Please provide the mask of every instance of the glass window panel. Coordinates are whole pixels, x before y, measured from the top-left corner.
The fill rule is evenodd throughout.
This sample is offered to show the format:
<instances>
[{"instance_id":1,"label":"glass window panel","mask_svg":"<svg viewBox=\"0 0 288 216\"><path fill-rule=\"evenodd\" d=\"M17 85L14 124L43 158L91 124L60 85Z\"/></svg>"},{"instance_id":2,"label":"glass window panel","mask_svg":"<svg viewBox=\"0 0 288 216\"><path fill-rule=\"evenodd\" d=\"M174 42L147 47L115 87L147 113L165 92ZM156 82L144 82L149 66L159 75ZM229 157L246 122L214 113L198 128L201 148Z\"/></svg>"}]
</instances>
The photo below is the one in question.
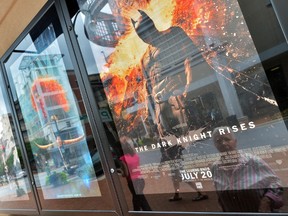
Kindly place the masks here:
<instances>
[{"instance_id":1,"label":"glass window panel","mask_svg":"<svg viewBox=\"0 0 288 216\"><path fill-rule=\"evenodd\" d=\"M120 150L118 157L128 165L128 190L125 178L121 179L125 195L130 210L136 210L212 212L226 211L235 212L255 212L262 211L287 212L287 204L273 198L268 198L270 192L281 199L283 187L286 192L287 180L286 176L287 164L287 128L282 115L286 117L287 112L282 111L287 103L285 95L287 82L283 67L288 67L284 62L287 57L287 46L273 10L266 1L234 1L216 0L206 1L176 0L152 1L116 0L101 4L97 1L78 1L81 13L73 17L73 21L80 46L99 108L109 106L113 122L109 122L113 129L106 133L109 138L112 131L120 136ZM132 197L143 201L138 205L132 202ZM272 58L276 57L276 52L283 51L272 64ZM103 24L108 31L106 38L103 34ZM274 203L261 206L262 200ZM194 196L201 203L191 203ZM274 64L280 60L281 67ZM114 40L105 40L108 36ZM150 206L145 202L145 196ZM104 86L105 96L102 90ZM113 27L116 22L117 28Z\"/></svg>"},{"instance_id":2,"label":"glass window panel","mask_svg":"<svg viewBox=\"0 0 288 216\"><path fill-rule=\"evenodd\" d=\"M62 30L54 7L51 7L43 17L12 52L5 64L14 100L19 121L21 119L21 129L33 175L43 209L78 210L102 210L113 209L113 205L105 176L103 172L98 150L97 150L90 125L83 102Z\"/></svg>"},{"instance_id":3,"label":"glass window panel","mask_svg":"<svg viewBox=\"0 0 288 216\"><path fill-rule=\"evenodd\" d=\"M21 148L20 148L16 133L9 100L8 101L7 93L4 89L5 84L3 83L2 76L0 79L1 84L0 93L0 137L0 155L1 153L0 162L0 209L6 209L11 208L16 209L27 209L31 210L32 209L36 210L35 200L31 189L28 177L28 171L24 165L23 160L24 160Z\"/></svg>"}]
</instances>

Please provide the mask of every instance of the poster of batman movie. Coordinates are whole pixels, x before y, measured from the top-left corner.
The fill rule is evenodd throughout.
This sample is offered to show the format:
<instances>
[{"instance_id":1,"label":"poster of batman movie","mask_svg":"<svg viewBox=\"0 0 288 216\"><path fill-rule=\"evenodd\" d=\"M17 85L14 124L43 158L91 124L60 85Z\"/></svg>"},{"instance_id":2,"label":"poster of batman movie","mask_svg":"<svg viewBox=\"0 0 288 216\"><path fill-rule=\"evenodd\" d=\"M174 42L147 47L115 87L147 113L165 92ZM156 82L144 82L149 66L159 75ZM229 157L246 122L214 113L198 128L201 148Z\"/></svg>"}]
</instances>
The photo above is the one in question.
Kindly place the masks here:
<instances>
[{"instance_id":1,"label":"poster of batman movie","mask_svg":"<svg viewBox=\"0 0 288 216\"><path fill-rule=\"evenodd\" d=\"M97 65L117 131L125 154L132 151L140 157L138 170L146 181L145 193L162 193L173 192L172 179L176 177L182 182L194 183L199 190L214 190L212 166L217 162L230 163L237 162L240 154L250 154L261 158L281 178L287 166L283 160L287 150L287 130L267 78L240 7L237 0L118 0L109 3L114 22L114 32L109 35L115 40L100 41L91 32L90 39L98 44L106 54L104 63L98 61ZM214 133L221 135L232 134L238 142L232 149L217 147L213 138ZM110 15L101 12L93 15L105 21ZM191 187L183 186L183 190L191 191ZM149 187L161 183L162 187Z\"/></svg>"}]
</instances>

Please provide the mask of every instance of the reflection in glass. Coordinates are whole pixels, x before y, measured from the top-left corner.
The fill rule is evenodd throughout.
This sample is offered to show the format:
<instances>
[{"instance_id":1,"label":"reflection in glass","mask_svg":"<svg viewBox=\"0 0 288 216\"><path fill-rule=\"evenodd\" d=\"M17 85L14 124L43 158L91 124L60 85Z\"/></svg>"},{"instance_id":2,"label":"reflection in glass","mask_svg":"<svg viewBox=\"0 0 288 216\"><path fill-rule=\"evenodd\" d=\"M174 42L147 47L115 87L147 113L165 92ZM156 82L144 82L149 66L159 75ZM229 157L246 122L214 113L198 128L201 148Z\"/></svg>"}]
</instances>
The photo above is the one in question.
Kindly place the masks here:
<instances>
[{"instance_id":1,"label":"reflection in glass","mask_svg":"<svg viewBox=\"0 0 288 216\"><path fill-rule=\"evenodd\" d=\"M237 139L231 128L227 127L219 127L214 129L212 136L213 141L215 146L221 155L221 158L213 164L212 168L213 180L219 199L218 200L223 211L228 212L279 212L279 210L283 205L283 188L280 179L274 172L270 166L259 157L248 153L243 152L237 148ZM230 132L223 133L223 131L227 131L227 128Z\"/></svg>"},{"instance_id":2,"label":"reflection in glass","mask_svg":"<svg viewBox=\"0 0 288 216\"><path fill-rule=\"evenodd\" d=\"M145 186L145 182L139 169L140 164L138 163L140 162L138 154L135 151L133 142L127 137L123 136L119 138L122 144L123 142L123 150L125 154L119 158L122 162L124 176L126 177L128 186L130 191L132 195L133 210L136 211L151 211L151 208L144 195L143 192Z\"/></svg>"},{"instance_id":3,"label":"reflection in glass","mask_svg":"<svg viewBox=\"0 0 288 216\"><path fill-rule=\"evenodd\" d=\"M8 74L14 95L14 103L18 106L17 113L23 117L21 124L23 136L32 168L37 187L41 187L45 199L66 198L102 196L101 195L93 163L101 167L99 159L90 154L89 148L95 149L95 146L88 144L91 133L77 84L74 72L71 68L71 64L66 49L63 35L59 27L60 25L54 15L47 20L45 29L42 25L42 32L32 31L26 36L15 50L24 50L21 52L14 52L5 64Z\"/></svg>"},{"instance_id":4,"label":"reflection in glass","mask_svg":"<svg viewBox=\"0 0 288 216\"><path fill-rule=\"evenodd\" d=\"M281 179L285 178L285 156L278 152L287 151L287 129L262 65L240 7L237 1L192 1L188 0L164 1L109 1L106 5L87 0L90 10L83 12L76 23L76 32L90 78L95 77L99 83L102 81L104 88L107 102L99 102L100 95L94 94L100 108L109 105L117 133L129 137L140 159L139 168L134 170L136 172L140 170L145 181L144 193L149 203L149 197L161 197L168 201L170 195L175 193L171 176L180 175L180 187L181 195L192 199L191 188L184 183L188 182L201 191L215 195L211 166L221 156L211 141L213 128L227 124L243 143L239 147L242 151L259 156L267 162ZM108 29L109 25L103 22L93 29L89 20L95 25L96 18L105 16L116 23L121 35L113 46L99 43L99 34L113 35L115 29ZM163 199L158 199L150 205L153 210L174 209L163 205ZM162 149L184 149L172 151L177 157L161 160ZM198 211L219 211L217 203L212 206L199 207ZM188 207L182 202L183 206L178 205L177 210L186 211ZM191 211L195 211L194 207L189 207Z\"/></svg>"},{"instance_id":5,"label":"reflection in glass","mask_svg":"<svg viewBox=\"0 0 288 216\"><path fill-rule=\"evenodd\" d=\"M11 111L9 107L7 107L7 98L4 98L3 93L3 88L0 91L0 107L1 105L0 114L0 155L1 153L0 162L0 201L10 201L29 200L28 193L32 192L31 191L27 177L27 173L25 169L23 169L23 161L19 147L16 142L15 136L15 132L12 119Z\"/></svg>"}]
</instances>

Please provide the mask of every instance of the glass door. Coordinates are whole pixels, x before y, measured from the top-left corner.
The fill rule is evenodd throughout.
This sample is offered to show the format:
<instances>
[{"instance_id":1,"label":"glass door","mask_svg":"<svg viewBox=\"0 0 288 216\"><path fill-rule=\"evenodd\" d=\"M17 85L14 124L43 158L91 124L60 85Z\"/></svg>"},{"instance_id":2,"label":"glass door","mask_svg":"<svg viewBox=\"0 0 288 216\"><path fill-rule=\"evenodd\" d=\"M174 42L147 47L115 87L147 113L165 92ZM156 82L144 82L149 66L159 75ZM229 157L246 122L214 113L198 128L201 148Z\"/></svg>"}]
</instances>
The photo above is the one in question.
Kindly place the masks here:
<instances>
[{"instance_id":1,"label":"glass door","mask_svg":"<svg viewBox=\"0 0 288 216\"><path fill-rule=\"evenodd\" d=\"M80 50L83 59L90 82L98 108L102 113L102 123L108 138L114 149L121 162L127 166L126 178L120 178L125 196L130 212L138 211L191 212L220 212L257 212L261 211L276 212L287 212L287 204L285 196L287 185L287 119L287 77L280 67L288 68L282 59L287 59L287 43L280 28L273 9L269 1L219 0L204 1L200 0L150 0L145 1L123 0L100 1L94 0L66 0L74 33L70 31L75 48ZM282 51L278 57L274 51ZM274 65L277 61L281 66Z\"/></svg>"},{"instance_id":2,"label":"glass door","mask_svg":"<svg viewBox=\"0 0 288 216\"><path fill-rule=\"evenodd\" d=\"M13 110L9 101L6 86L2 77L2 73L1 71L0 84L1 82L0 95L0 102L1 106L0 113L0 211L11 211L12 208L14 212L24 212L28 214L37 213L38 211L34 194L31 183L31 178L29 178L29 169L27 168L26 157L23 153L23 149L20 144L19 135L16 131L16 126L15 119L13 116ZM21 119L21 116L18 117Z\"/></svg>"},{"instance_id":3,"label":"glass door","mask_svg":"<svg viewBox=\"0 0 288 216\"><path fill-rule=\"evenodd\" d=\"M96 132L92 128L87 111L87 104L84 103L83 94L79 87L79 72L75 71L58 16L55 5L51 5L37 22L13 50L7 58L4 64L11 90L13 101L20 124L21 136L29 161L31 172L37 195L42 211L73 210L82 212L95 210L113 215L115 208L106 174L104 173L99 151L95 136Z\"/></svg>"}]
</instances>

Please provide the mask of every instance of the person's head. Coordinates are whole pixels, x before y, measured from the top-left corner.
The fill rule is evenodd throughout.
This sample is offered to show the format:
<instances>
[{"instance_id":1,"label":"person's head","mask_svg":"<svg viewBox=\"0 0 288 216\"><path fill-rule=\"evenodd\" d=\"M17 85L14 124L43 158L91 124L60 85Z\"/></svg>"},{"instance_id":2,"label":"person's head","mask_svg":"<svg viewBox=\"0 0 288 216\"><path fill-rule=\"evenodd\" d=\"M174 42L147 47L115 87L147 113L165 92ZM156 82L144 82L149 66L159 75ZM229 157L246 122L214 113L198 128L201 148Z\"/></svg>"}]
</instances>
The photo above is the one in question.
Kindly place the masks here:
<instances>
[{"instance_id":1,"label":"person's head","mask_svg":"<svg viewBox=\"0 0 288 216\"><path fill-rule=\"evenodd\" d=\"M218 127L214 129L212 135L212 139L214 143L215 146L219 152L227 152L237 150L237 140L234 133L232 131L229 127ZM226 129L228 128L229 130Z\"/></svg>"},{"instance_id":2,"label":"person's head","mask_svg":"<svg viewBox=\"0 0 288 216\"><path fill-rule=\"evenodd\" d=\"M128 154L133 155L135 154L134 145L132 141L129 137L125 136L121 136L120 139L120 141L122 145L122 149L124 154Z\"/></svg>"},{"instance_id":3,"label":"person's head","mask_svg":"<svg viewBox=\"0 0 288 216\"><path fill-rule=\"evenodd\" d=\"M62 146L63 144L63 142L60 135L59 135L57 136L56 137L56 141L58 145L58 146Z\"/></svg>"},{"instance_id":4,"label":"person's head","mask_svg":"<svg viewBox=\"0 0 288 216\"><path fill-rule=\"evenodd\" d=\"M132 19L132 23L135 30L137 34L144 42L149 44L153 44L153 40L154 40L158 37L159 33L159 32L155 26L153 21L144 11L140 10L138 10L141 15L139 19L136 21Z\"/></svg>"}]
</instances>

